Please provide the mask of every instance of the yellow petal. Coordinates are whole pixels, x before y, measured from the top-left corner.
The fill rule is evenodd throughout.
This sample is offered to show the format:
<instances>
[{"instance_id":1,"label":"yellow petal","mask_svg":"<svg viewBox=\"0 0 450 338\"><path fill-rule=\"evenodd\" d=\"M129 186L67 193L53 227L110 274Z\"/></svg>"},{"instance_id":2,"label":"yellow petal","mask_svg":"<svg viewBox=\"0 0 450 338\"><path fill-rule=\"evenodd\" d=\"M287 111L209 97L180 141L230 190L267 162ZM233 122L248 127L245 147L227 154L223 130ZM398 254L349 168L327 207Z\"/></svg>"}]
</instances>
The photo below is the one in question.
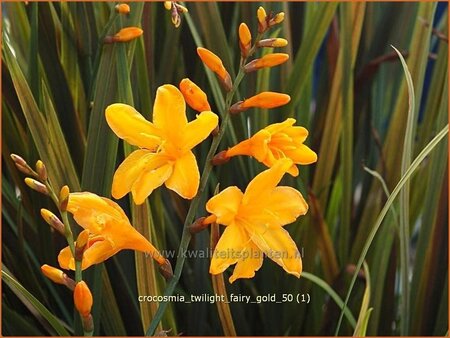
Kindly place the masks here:
<instances>
[{"instance_id":1,"label":"yellow petal","mask_svg":"<svg viewBox=\"0 0 450 338\"><path fill-rule=\"evenodd\" d=\"M315 163L317 160L317 154L308 147L306 145L302 145L297 148L298 149L290 150L285 150L284 152L286 156L290 158L296 163L304 165Z\"/></svg>"},{"instance_id":2,"label":"yellow petal","mask_svg":"<svg viewBox=\"0 0 450 338\"><path fill-rule=\"evenodd\" d=\"M298 168L294 163L288 170L287 172L294 177L297 177L299 174L299 170Z\"/></svg>"},{"instance_id":3,"label":"yellow petal","mask_svg":"<svg viewBox=\"0 0 450 338\"><path fill-rule=\"evenodd\" d=\"M148 121L138 112L131 106L124 104L117 103L111 105L106 108L105 114L107 122L110 127L116 135L131 144L143 148L153 150L157 148L161 142L160 137L160 132L152 123Z\"/></svg>"},{"instance_id":4,"label":"yellow petal","mask_svg":"<svg viewBox=\"0 0 450 338\"><path fill-rule=\"evenodd\" d=\"M173 169L173 164L168 163L153 169L143 171L132 186L132 194L134 202L138 205L142 204L145 200L153 191L155 189L160 186L169 178L172 173Z\"/></svg>"},{"instance_id":5,"label":"yellow petal","mask_svg":"<svg viewBox=\"0 0 450 338\"><path fill-rule=\"evenodd\" d=\"M255 272L259 270L262 265L263 261L263 253L252 241L245 248L242 252L243 259L239 260L236 265L232 274L229 279L229 282L232 283L239 278L251 278L255 276Z\"/></svg>"},{"instance_id":6,"label":"yellow petal","mask_svg":"<svg viewBox=\"0 0 450 338\"><path fill-rule=\"evenodd\" d=\"M270 133L265 130L261 130L258 132L249 139L243 141L231 148L227 150L226 157L230 157L238 155L244 155L251 156L255 157L258 161L262 162L266 157L269 150L268 145L271 137Z\"/></svg>"},{"instance_id":7,"label":"yellow petal","mask_svg":"<svg viewBox=\"0 0 450 338\"><path fill-rule=\"evenodd\" d=\"M214 251L210 266L210 274L217 274L221 273L231 265L242 259L242 251L249 242L249 238L244 229L234 223L226 227L226 228L219 240Z\"/></svg>"},{"instance_id":8,"label":"yellow petal","mask_svg":"<svg viewBox=\"0 0 450 338\"><path fill-rule=\"evenodd\" d=\"M271 259L282 267L285 271L299 278L302 270L302 263L300 254L295 243L285 229L281 227L271 227L269 228L261 225L259 226L250 228L254 231L251 236L251 239L256 245L260 249Z\"/></svg>"},{"instance_id":9,"label":"yellow petal","mask_svg":"<svg viewBox=\"0 0 450 338\"><path fill-rule=\"evenodd\" d=\"M196 119L188 123L186 128L184 132L184 139L183 143L184 149L189 150L207 138L213 130L217 127L218 123L218 116L210 111L203 111L202 113L198 114Z\"/></svg>"},{"instance_id":10,"label":"yellow petal","mask_svg":"<svg viewBox=\"0 0 450 338\"><path fill-rule=\"evenodd\" d=\"M251 224L276 227L292 223L301 215L307 214L308 209L308 205L299 191L291 187L279 186L274 189L271 193L258 203L253 205L243 206L240 214L245 214L245 219Z\"/></svg>"},{"instance_id":11,"label":"yellow petal","mask_svg":"<svg viewBox=\"0 0 450 338\"><path fill-rule=\"evenodd\" d=\"M297 143L303 143L306 139L308 135L308 131L306 128L299 126L292 126L294 127L287 128L282 131L289 136Z\"/></svg>"},{"instance_id":12,"label":"yellow petal","mask_svg":"<svg viewBox=\"0 0 450 338\"><path fill-rule=\"evenodd\" d=\"M165 183L166 187L174 191L182 197L186 199L192 199L197 193L199 185L200 175L195 156L190 150L184 155L180 158L177 159L173 167L173 171L170 176Z\"/></svg>"},{"instance_id":13,"label":"yellow petal","mask_svg":"<svg viewBox=\"0 0 450 338\"><path fill-rule=\"evenodd\" d=\"M148 160L154 155L147 150L141 149L133 152L122 162L116 171L113 178L112 187L112 191L111 193L114 198L119 199L126 195L131 190L132 186L139 176L146 165Z\"/></svg>"},{"instance_id":14,"label":"yellow petal","mask_svg":"<svg viewBox=\"0 0 450 338\"><path fill-rule=\"evenodd\" d=\"M183 137L186 125L187 125L186 110L185 101L180 91L174 85L163 85L158 88L155 100L153 114L153 122L158 128L162 130L163 136L166 140L176 145L182 145Z\"/></svg>"},{"instance_id":15,"label":"yellow petal","mask_svg":"<svg viewBox=\"0 0 450 338\"><path fill-rule=\"evenodd\" d=\"M285 132L284 131L295 124L296 120L292 118L287 118L286 120L280 123L275 123L268 126L263 129L267 131L272 135L281 131Z\"/></svg>"},{"instance_id":16,"label":"yellow petal","mask_svg":"<svg viewBox=\"0 0 450 338\"><path fill-rule=\"evenodd\" d=\"M292 165L292 160L285 158L283 158L274 163L274 165L269 169L257 175L249 184L244 194L243 200L243 204L256 204L257 201L265 199L267 195L271 193L280 181L283 176Z\"/></svg>"},{"instance_id":17,"label":"yellow petal","mask_svg":"<svg viewBox=\"0 0 450 338\"><path fill-rule=\"evenodd\" d=\"M217 218L217 223L225 225L231 224L234 220L235 215L237 214L242 200L243 194L240 189L235 186L231 186L222 191L218 194L213 197L207 202L206 206L206 210L210 213L214 214Z\"/></svg>"}]
</instances>

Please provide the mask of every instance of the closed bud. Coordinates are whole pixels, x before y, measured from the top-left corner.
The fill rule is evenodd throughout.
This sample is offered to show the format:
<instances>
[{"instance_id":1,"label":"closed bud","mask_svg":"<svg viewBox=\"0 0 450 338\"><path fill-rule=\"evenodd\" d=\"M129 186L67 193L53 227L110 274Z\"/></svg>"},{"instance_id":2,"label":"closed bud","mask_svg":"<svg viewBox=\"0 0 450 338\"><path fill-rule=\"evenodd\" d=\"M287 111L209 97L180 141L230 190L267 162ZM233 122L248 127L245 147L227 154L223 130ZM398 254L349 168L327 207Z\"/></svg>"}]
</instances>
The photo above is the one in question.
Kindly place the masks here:
<instances>
[{"instance_id":1,"label":"closed bud","mask_svg":"<svg viewBox=\"0 0 450 338\"><path fill-rule=\"evenodd\" d=\"M74 301L75 307L82 317L86 317L90 315L91 310L93 303L93 298L90 290L87 285L84 281L81 281L76 284L74 291Z\"/></svg>"},{"instance_id":2,"label":"closed bud","mask_svg":"<svg viewBox=\"0 0 450 338\"><path fill-rule=\"evenodd\" d=\"M207 97L206 93L201 90L196 84L189 79L185 78L180 82L179 87L182 94L187 104L193 109L199 112L207 111L211 110Z\"/></svg>"},{"instance_id":3,"label":"closed bud","mask_svg":"<svg viewBox=\"0 0 450 338\"><path fill-rule=\"evenodd\" d=\"M61 270L53 267L46 264L45 264L41 266L41 270L44 275L48 278L55 283L64 285L68 287L69 289L73 290L75 286L75 282L70 278Z\"/></svg>"},{"instance_id":4,"label":"closed bud","mask_svg":"<svg viewBox=\"0 0 450 338\"><path fill-rule=\"evenodd\" d=\"M38 174L39 179L44 182L48 179L46 167L44 164L41 160L38 160L36 164L36 171Z\"/></svg>"},{"instance_id":5,"label":"closed bud","mask_svg":"<svg viewBox=\"0 0 450 338\"><path fill-rule=\"evenodd\" d=\"M166 10L171 10L172 6L172 1L164 1L164 6Z\"/></svg>"},{"instance_id":6,"label":"closed bud","mask_svg":"<svg viewBox=\"0 0 450 338\"><path fill-rule=\"evenodd\" d=\"M277 13L274 17L269 20L269 27L271 27L282 22L284 20L285 14L284 12L279 12L281 13Z\"/></svg>"},{"instance_id":7,"label":"closed bud","mask_svg":"<svg viewBox=\"0 0 450 338\"><path fill-rule=\"evenodd\" d=\"M177 10L180 14L188 13L188 9L186 7L176 3L174 3L175 6Z\"/></svg>"},{"instance_id":8,"label":"closed bud","mask_svg":"<svg viewBox=\"0 0 450 338\"><path fill-rule=\"evenodd\" d=\"M65 211L67 210L67 206L70 194L70 190L68 186L66 185L62 187L59 194L59 208L61 211Z\"/></svg>"},{"instance_id":9,"label":"closed bud","mask_svg":"<svg viewBox=\"0 0 450 338\"><path fill-rule=\"evenodd\" d=\"M11 154L10 156L18 170L27 175L33 176L37 178L38 177L37 173L33 170L21 156L15 154Z\"/></svg>"},{"instance_id":10,"label":"closed bud","mask_svg":"<svg viewBox=\"0 0 450 338\"><path fill-rule=\"evenodd\" d=\"M212 71L217 74L222 84L226 91L231 91L232 87L232 83L231 78L224 66L221 59L216 55L207 49L206 48L198 47L197 52L203 63Z\"/></svg>"},{"instance_id":11,"label":"closed bud","mask_svg":"<svg viewBox=\"0 0 450 338\"><path fill-rule=\"evenodd\" d=\"M230 159L231 158L227 156L227 152L228 151L224 150L215 155L212 160L211 163L216 166L219 165L221 165L228 162Z\"/></svg>"},{"instance_id":12,"label":"closed bud","mask_svg":"<svg viewBox=\"0 0 450 338\"><path fill-rule=\"evenodd\" d=\"M127 4L121 3L123 4L117 4L115 7L116 12L120 14L129 14L130 12L130 6Z\"/></svg>"},{"instance_id":13,"label":"closed bud","mask_svg":"<svg viewBox=\"0 0 450 338\"><path fill-rule=\"evenodd\" d=\"M173 278L173 272L171 264L166 258L163 264L160 264L159 268L161 275L166 279L164 280L168 281Z\"/></svg>"},{"instance_id":14,"label":"closed bud","mask_svg":"<svg viewBox=\"0 0 450 338\"><path fill-rule=\"evenodd\" d=\"M84 251L85 251L88 246L89 236L90 232L86 229L79 234L75 243L75 260L80 261L82 261Z\"/></svg>"},{"instance_id":15,"label":"closed bud","mask_svg":"<svg viewBox=\"0 0 450 338\"><path fill-rule=\"evenodd\" d=\"M269 38L271 39L266 39L260 40L257 44L258 47L273 47L271 48L278 47L284 47L288 45L288 41L286 39L280 38Z\"/></svg>"},{"instance_id":16,"label":"closed bud","mask_svg":"<svg viewBox=\"0 0 450 338\"><path fill-rule=\"evenodd\" d=\"M258 32L261 33L265 32L266 31L268 27L267 20L267 15L265 10L263 7L259 7L257 11L258 27Z\"/></svg>"},{"instance_id":17,"label":"closed bud","mask_svg":"<svg viewBox=\"0 0 450 338\"><path fill-rule=\"evenodd\" d=\"M287 104L290 100L290 96L286 94L274 92L262 92L254 96L245 100L240 104L240 108L245 110L246 109L254 107L255 108L273 108L281 106Z\"/></svg>"},{"instance_id":18,"label":"closed bud","mask_svg":"<svg viewBox=\"0 0 450 338\"><path fill-rule=\"evenodd\" d=\"M246 110L246 109L241 107L241 106L244 101L238 101L237 103L233 104L230 108L230 113L233 115L235 115Z\"/></svg>"},{"instance_id":19,"label":"closed bud","mask_svg":"<svg viewBox=\"0 0 450 338\"><path fill-rule=\"evenodd\" d=\"M143 34L143 30L141 28L135 27L127 27L122 29L117 33L113 36L106 36L104 40L105 43L124 42L128 42L132 40L137 38Z\"/></svg>"},{"instance_id":20,"label":"closed bud","mask_svg":"<svg viewBox=\"0 0 450 338\"><path fill-rule=\"evenodd\" d=\"M273 54L269 54L265 55L261 58L253 60L244 66L244 70L246 73L258 70L259 69L267 67L271 67L276 66L285 62L289 59L289 55L284 53L271 53Z\"/></svg>"},{"instance_id":21,"label":"closed bud","mask_svg":"<svg viewBox=\"0 0 450 338\"><path fill-rule=\"evenodd\" d=\"M180 15L176 9L176 7L173 7L171 18L171 20L176 29L177 28L181 25L181 17Z\"/></svg>"},{"instance_id":22,"label":"closed bud","mask_svg":"<svg viewBox=\"0 0 450 338\"><path fill-rule=\"evenodd\" d=\"M245 23L241 23L239 27L239 43L241 51L241 54L243 58L247 57L248 54L251 48L251 42L252 36L251 38L251 33L248 27Z\"/></svg>"},{"instance_id":23,"label":"closed bud","mask_svg":"<svg viewBox=\"0 0 450 338\"><path fill-rule=\"evenodd\" d=\"M44 220L55 230L64 236L65 234L65 229L64 225L60 219L54 214L50 211L46 209L42 208L44 209L41 209L41 215Z\"/></svg>"},{"instance_id":24,"label":"closed bud","mask_svg":"<svg viewBox=\"0 0 450 338\"><path fill-rule=\"evenodd\" d=\"M43 194L48 195L48 191L46 186L40 182L34 179L30 178L25 178L25 184L32 189Z\"/></svg>"}]
</instances>

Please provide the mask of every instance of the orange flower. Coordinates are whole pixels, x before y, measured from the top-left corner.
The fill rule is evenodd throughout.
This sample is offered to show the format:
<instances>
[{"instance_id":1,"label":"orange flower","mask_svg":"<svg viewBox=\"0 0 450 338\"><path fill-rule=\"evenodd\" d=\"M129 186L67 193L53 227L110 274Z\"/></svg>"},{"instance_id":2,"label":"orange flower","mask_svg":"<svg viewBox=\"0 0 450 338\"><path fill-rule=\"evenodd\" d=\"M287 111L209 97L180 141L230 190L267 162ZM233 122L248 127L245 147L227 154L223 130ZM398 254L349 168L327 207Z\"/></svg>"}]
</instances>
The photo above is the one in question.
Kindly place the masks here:
<instances>
[{"instance_id":1,"label":"orange flower","mask_svg":"<svg viewBox=\"0 0 450 338\"><path fill-rule=\"evenodd\" d=\"M254 96L243 101L240 101L234 104L230 109L230 113L236 113L241 112L253 107L260 108L273 108L281 106L287 104L290 100L290 96L286 94L274 92L263 92Z\"/></svg>"},{"instance_id":2,"label":"orange flower","mask_svg":"<svg viewBox=\"0 0 450 338\"><path fill-rule=\"evenodd\" d=\"M208 222L214 221L227 227L216 245L210 265L210 274L217 274L221 273L233 264L237 264L229 280L231 283L240 278L252 278L262 265L263 259L263 253L289 273L299 278L302 270L302 262L297 246L283 226L293 222L301 215L307 214L308 206L300 192L291 187L283 186L277 186L284 174L292 166L292 161L288 159L279 159L273 167L257 175L249 184L244 193L238 188L234 186L229 187L213 197L206 203L206 210L214 215L207 218Z\"/></svg>"},{"instance_id":3,"label":"orange flower","mask_svg":"<svg viewBox=\"0 0 450 338\"><path fill-rule=\"evenodd\" d=\"M201 90L196 84L189 79L185 78L180 82L179 87L182 94L187 104L193 109L199 112L207 111L211 110L207 97L206 93Z\"/></svg>"},{"instance_id":4,"label":"orange flower","mask_svg":"<svg viewBox=\"0 0 450 338\"><path fill-rule=\"evenodd\" d=\"M226 90L230 91L232 87L232 83L231 78L229 74L225 68L221 59L216 55L207 49L206 48L198 47L197 52L203 63L212 71L217 74L223 85Z\"/></svg>"},{"instance_id":5,"label":"orange flower","mask_svg":"<svg viewBox=\"0 0 450 338\"><path fill-rule=\"evenodd\" d=\"M93 303L93 298L90 289L84 281L81 281L76 284L74 291L74 303L77 310L82 317L89 317Z\"/></svg>"},{"instance_id":6,"label":"orange flower","mask_svg":"<svg viewBox=\"0 0 450 338\"><path fill-rule=\"evenodd\" d=\"M117 203L89 192L70 193L67 211L73 214L75 221L82 227L90 232L88 243L85 248L82 258L82 268L83 270L91 266L102 262L124 249L129 249L144 252L149 254L161 265L167 264L166 259L164 259L158 251L148 240L132 227L126 215ZM75 269L75 262L69 247L62 249L58 257L58 262L63 269Z\"/></svg>"},{"instance_id":7,"label":"orange flower","mask_svg":"<svg viewBox=\"0 0 450 338\"><path fill-rule=\"evenodd\" d=\"M273 53L265 55L261 58L253 60L244 66L244 69L246 73L250 72L263 68L267 67L271 67L279 65L285 62L289 59L289 55L284 53Z\"/></svg>"},{"instance_id":8,"label":"orange flower","mask_svg":"<svg viewBox=\"0 0 450 338\"><path fill-rule=\"evenodd\" d=\"M113 36L107 36L104 41L105 43L122 42L128 42L132 40L137 38L143 34L143 30L141 28L135 27L127 27L122 29L117 33Z\"/></svg>"},{"instance_id":9,"label":"orange flower","mask_svg":"<svg viewBox=\"0 0 450 338\"><path fill-rule=\"evenodd\" d=\"M317 154L303 143L306 139L308 135L308 131L304 128L299 126L293 126L296 120L288 117L284 122L270 125L258 132L250 138L241 142L233 147L216 155L223 160L234 156L241 155L252 156L270 168L281 158L288 158L292 160L292 165L288 171L292 176L297 176L299 172L296 164L307 165L317 161Z\"/></svg>"},{"instance_id":10,"label":"orange flower","mask_svg":"<svg viewBox=\"0 0 450 338\"><path fill-rule=\"evenodd\" d=\"M251 33L248 27L245 23L241 23L239 27L239 43L241 51L241 55L245 58L248 54L251 48L251 42L252 36L251 38Z\"/></svg>"}]
</instances>

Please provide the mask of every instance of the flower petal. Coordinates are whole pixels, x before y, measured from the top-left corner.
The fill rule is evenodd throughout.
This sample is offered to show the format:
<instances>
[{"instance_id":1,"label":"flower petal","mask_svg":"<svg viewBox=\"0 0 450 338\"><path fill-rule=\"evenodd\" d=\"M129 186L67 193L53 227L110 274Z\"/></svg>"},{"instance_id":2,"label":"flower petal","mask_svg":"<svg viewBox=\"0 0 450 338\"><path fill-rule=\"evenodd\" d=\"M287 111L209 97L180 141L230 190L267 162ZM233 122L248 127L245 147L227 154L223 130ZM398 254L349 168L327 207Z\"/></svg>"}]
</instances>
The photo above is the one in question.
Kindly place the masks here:
<instances>
[{"instance_id":1,"label":"flower petal","mask_svg":"<svg viewBox=\"0 0 450 338\"><path fill-rule=\"evenodd\" d=\"M255 276L255 271L258 271L262 265L263 261L263 252L251 241L248 246L243 249L242 253L243 259L239 260L236 265L232 274L229 279L229 282L232 283L239 278L251 278Z\"/></svg>"},{"instance_id":2,"label":"flower petal","mask_svg":"<svg viewBox=\"0 0 450 338\"><path fill-rule=\"evenodd\" d=\"M184 139L183 144L185 149L190 150L209 136L211 132L215 129L218 124L218 116L210 111L204 111L198 114L196 119L188 123L184 133Z\"/></svg>"},{"instance_id":3,"label":"flower petal","mask_svg":"<svg viewBox=\"0 0 450 338\"><path fill-rule=\"evenodd\" d=\"M132 107L125 104L116 103L111 105L106 108L105 114L107 122L110 127L116 135L131 144L145 149L153 150L157 148L161 142L160 135L161 137L161 132L150 122L146 120L143 116Z\"/></svg>"},{"instance_id":4,"label":"flower petal","mask_svg":"<svg viewBox=\"0 0 450 338\"><path fill-rule=\"evenodd\" d=\"M163 165L156 168L152 167L143 171L134 183L131 190L134 202L138 205L142 204L145 200L153 191L155 189L160 186L169 178L173 171L173 163L168 163Z\"/></svg>"},{"instance_id":5,"label":"flower petal","mask_svg":"<svg viewBox=\"0 0 450 338\"><path fill-rule=\"evenodd\" d=\"M84 270L95 264L103 262L118 252L122 248L115 247L107 240L105 240L96 242L84 252L83 256L82 265L82 270ZM75 261L73 257L69 247L67 246L61 250L58 256L58 262L61 268L69 270L75 270Z\"/></svg>"},{"instance_id":6,"label":"flower petal","mask_svg":"<svg viewBox=\"0 0 450 338\"><path fill-rule=\"evenodd\" d=\"M166 140L173 144L182 145L184 133L187 123L185 101L180 91L174 85L163 85L158 88L154 104L153 113L153 122L158 128L162 130L163 136Z\"/></svg>"},{"instance_id":7,"label":"flower petal","mask_svg":"<svg viewBox=\"0 0 450 338\"><path fill-rule=\"evenodd\" d=\"M210 267L210 274L217 274L221 273L231 265L242 259L242 252L248 244L250 240L246 232L239 224L234 223L226 227L217 244L212 257Z\"/></svg>"},{"instance_id":8,"label":"flower petal","mask_svg":"<svg viewBox=\"0 0 450 338\"><path fill-rule=\"evenodd\" d=\"M119 199L126 195L131 190L132 186L139 176L147 164L148 161L154 154L145 149L141 149L133 152L122 162L116 171L113 178L112 187L112 191L111 193L114 198Z\"/></svg>"},{"instance_id":9,"label":"flower petal","mask_svg":"<svg viewBox=\"0 0 450 338\"><path fill-rule=\"evenodd\" d=\"M285 229L281 227L267 227L260 225L255 227L252 223L251 229L247 229L247 231L253 231L251 239L256 245L260 249L271 259L282 267L285 271L298 277L300 277L302 266L301 256L295 243Z\"/></svg>"},{"instance_id":10,"label":"flower petal","mask_svg":"<svg viewBox=\"0 0 450 338\"><path fill-rule=\"evenodd\" d=\"M250 205L258 203L259 200L264 200L274 189L281 180L283 176L292 165L292 161L286 157L275 162L273 166L270 169L266 170L259 174L250 182L245 191L242 203L245 205L249 204Z\"/></svg>"},{"instance_id":11,"label":"flower petal","mask_svg":"<svg viewBox=\"0 0 450 338\"><path fill-rule=\"evenodd\" d=\"M302 144L298 148L291 150L285 150L284 152L287 157L291 158L294 162L295 163L304 165L313 163L317 161L317 154L307 146Z\"/></svg>"},{"instance_id":12,"label":"flower petal","mask_svg":"<svg viewBox=\"0 0 450 338\"><path fill-rule=\"evenodd\" d=\"M274 189L265 199L254 205L249 205L242 208L241 213L246 215L246 220L251 224L257 224L263 226L273 226L271 227L282 226L294 222L299 216L307 213L308 209L308 205L299 191L291 187L279 186Z\"/></svg>"},{"instance_id":13,"label":"flower petal","mask_svg":"<svg viewBox=\"0 0 450 338\"><path fill-rule=\"evenodd\" d=\"M275 123L268 126L263 129L267 131L272 135L281 131L292 129L288 127L290 127L294 125L296 121L295 119L291 118L287 118L286 120L280 123Z\"/></svg>"},{"instance_id":14,"label":"flower petal","mask_svg":"<svg viewBox=\"0 0 450 338\"><path fill-rule=\"evenodd\" d=\"M244 155L251 156L255 157L258 161L262 162L267 155L269 151L268 144L270 141L271 136L270 133L263 129L258 132L250 138L239 143L233 147L227 150L227 156L230 157L238 155Z\"/></svg>"},{"instance_id":15,"label":"flower petal","mask_svg":"<svg viewBox=\"0 0 450 338\"><path fill-rule=\"evenodd\" d=\"M231 224L234 220L234 218L237 213L243 197L243 194L240 189L235 186L231 186L222 191L218 194L213 197L207 202L206 207L207 211L213 214L217 217L217 223L225 225Z\"/></svg>"},{"instance_id":16,"label":"flower petal","mask_svg":"<svg viewBox=\"0 0 450 338\"><path fill-rule=\"evenodd\" d=\"M293 139L297 143L303 143L306 139L308 135L308 131L306 128L299 126L294 126L290 128L286 128L286 129L282 131L285 133Z\"/></svg>"},{"instance_id":17,"label":"flower petal","mask_svg":"<svg viewBox=\"0 0 450 338\"><path fill-rule=\"evenodd\" d=\"M197 193L199 185L200 177L199 170L197 164L196 159L193 153L190 151L184 155L177 159L173 167L173 171L170 176L165 183L166 187L174 191L182 197L186 199L192 199Z\"/></svg>"}]
</instances>

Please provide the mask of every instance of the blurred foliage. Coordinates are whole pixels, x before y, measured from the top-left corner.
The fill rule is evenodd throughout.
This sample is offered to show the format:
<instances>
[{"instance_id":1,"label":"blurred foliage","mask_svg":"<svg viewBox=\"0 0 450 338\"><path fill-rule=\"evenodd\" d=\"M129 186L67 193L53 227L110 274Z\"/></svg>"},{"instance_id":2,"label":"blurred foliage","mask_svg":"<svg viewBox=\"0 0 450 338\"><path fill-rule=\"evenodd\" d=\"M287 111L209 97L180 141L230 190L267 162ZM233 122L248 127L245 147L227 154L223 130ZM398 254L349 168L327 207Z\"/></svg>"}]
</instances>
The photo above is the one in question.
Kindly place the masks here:
<instances>
[{"instance_id":1,"label":"blurred foliage","mask_svg":"<svg viewBox=\"0 0 450 338\"><path fill-rule=\"evenodd\" d=\"M285 20L277 34L288 39L289 62L279 67L249 74L240 86L237 99L265 90L285 92L293 98L284 109L268 110L254 109L234 118L219 149L225 149L269 124L293 117L311 132L307 144L319 154L317 164L301 168L300 177L284 180L304 193L310 206L309 213L287 228L303 254L304 278L291 277L267 258L255 278L228 284L228 272L224 277L228 294L256 295L310 294L310 303L230 303L230 311L237 335L330 335L335 332L340 312L336 304L345 299L357 261L387 197L380 179L391 193L404 171L402 160L406 151L410 152L409 163L448 122L448 75L447 3L353 3L319 2L297 3L263 3L267 11L285 11ZM113 172L129 150L113 135L104 118L104 107L114 102L130 102L149 119L157 86L168 83L177 84L187 76L207 92L213 111L222 111L224 96L215 78L206 73L195 51L197 46L204 46L220 56L233 78L239 65L237 26L244 21L256 35L256 10L262 3L190 3L180 28L174 27L162 3L130 3L130 16L119 16L110 2L2 2L2 262L3 280L2 319L3 335L49 335L73 331L76 326L71 292L43 278L39 267L45 263L55 266L58 251L65 246L64 239L52 232L39 215L40 207L53 208L48 201L26 187L9 154L21 154L30 164L41 158L46 164L53 184L58 188L67 183L73 192L87 190L109 197ZM448 329L448 139L438 144L412 175L407 198L401 205L396 201L382 223L366 258L370 278L360 271L339 334L352 335L357 314L359 335L445 335ZM138 253L122 252L103 264L89 269L85 275L94 295L95 335L141 335L146 331L158 304L138 302L138 295L161 295L166 284L149 259ZM165 189L158 189L143 207L132 206L127 196L119 202L132 218L132 223L160 249L177 250L189 202ZM158 330L172 330L167 334L202 335L223 335L223 329L215 303L171 303ZM219 182L221 187L236 185L242 189L263 167L250 158L233 158L228 164L215 168L209 183L209 197ZM187 259L176 294L188 296L214 293L207 259ZM408 114L408 92L402 66L391 45L400 50L407 62L416 95L409 137L405 137ZM104 35L113 35L121 26L142 26L145 35L127 44L103 44ZM194 236L189 249L206 250L209 246L209 234L206 230ZM208 149L208 141L195 149L202 168ZM377 171L379 176L369 174L363 166ZM204 215L203 205L196 214Z\"/></svg>"}]
</instances>

